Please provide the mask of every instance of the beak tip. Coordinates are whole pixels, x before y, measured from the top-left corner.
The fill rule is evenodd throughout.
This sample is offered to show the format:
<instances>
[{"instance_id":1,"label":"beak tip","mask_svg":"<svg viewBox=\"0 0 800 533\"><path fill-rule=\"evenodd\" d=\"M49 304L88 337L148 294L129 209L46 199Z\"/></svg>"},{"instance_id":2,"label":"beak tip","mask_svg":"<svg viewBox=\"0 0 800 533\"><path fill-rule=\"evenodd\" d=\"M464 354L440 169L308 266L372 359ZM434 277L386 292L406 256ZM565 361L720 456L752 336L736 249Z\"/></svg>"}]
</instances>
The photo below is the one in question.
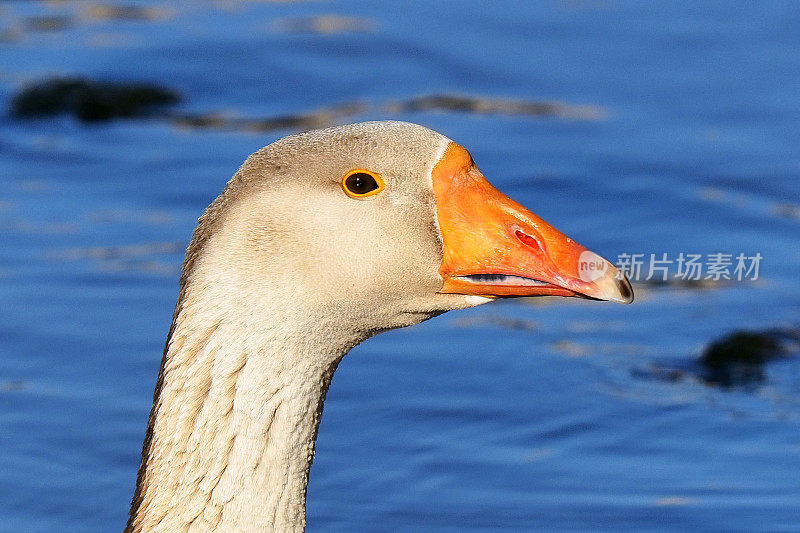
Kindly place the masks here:
<instances>
[{"instance_id":1,"label":"beak tip","mask_svg":"<svg viewBox=\"0 0 800 533\"><path fill-rule=\"evenodd\" d=\"M619 278L615 278L616 288L619 295L611 299L613 301L624 304L631 304L634 300L634 293L631 284L627 278L623 273Z\"/></svg>"},{"instance_id":2,"label":"beak tip","mask_svg":"<svg viewBox=\"0 0 800 533\"><path fill-rule=\"evenodd\" d=\"M631 304L634 300L634 292L630 283L626 275L612 264L593 253L589 252L583 252L589 254L596 259L586 262L590 264L601 264L600 261L604 262L605 268L595 270L593 275L587 279L583 270L580 271L581 280L588 281L593 280L584 290L577 291L591 298L623 304Z\"/></svg>"}]
</instances>

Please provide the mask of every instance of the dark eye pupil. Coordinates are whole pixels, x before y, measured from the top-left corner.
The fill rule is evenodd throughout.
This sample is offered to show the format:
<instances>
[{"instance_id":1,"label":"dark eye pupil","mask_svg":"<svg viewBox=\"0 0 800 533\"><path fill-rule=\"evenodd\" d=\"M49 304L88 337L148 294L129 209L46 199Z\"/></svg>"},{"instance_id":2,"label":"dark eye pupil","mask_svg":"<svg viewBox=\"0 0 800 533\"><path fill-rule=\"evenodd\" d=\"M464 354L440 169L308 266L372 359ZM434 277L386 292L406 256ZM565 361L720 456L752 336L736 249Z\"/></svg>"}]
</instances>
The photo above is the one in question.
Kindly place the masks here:
<instances>
[{"instance_id":1,"label":"dark eye pupil","mask_svg":"<svg viewBox=\"0 0 800 533\"><path fill-rule=\"evenodd\" d=\"M355 194L366 194L378 188L378 185L374 177L366 173L356 173L347 177L346 181L346 185L349 191Z\"/></svg>"}]
</instances>

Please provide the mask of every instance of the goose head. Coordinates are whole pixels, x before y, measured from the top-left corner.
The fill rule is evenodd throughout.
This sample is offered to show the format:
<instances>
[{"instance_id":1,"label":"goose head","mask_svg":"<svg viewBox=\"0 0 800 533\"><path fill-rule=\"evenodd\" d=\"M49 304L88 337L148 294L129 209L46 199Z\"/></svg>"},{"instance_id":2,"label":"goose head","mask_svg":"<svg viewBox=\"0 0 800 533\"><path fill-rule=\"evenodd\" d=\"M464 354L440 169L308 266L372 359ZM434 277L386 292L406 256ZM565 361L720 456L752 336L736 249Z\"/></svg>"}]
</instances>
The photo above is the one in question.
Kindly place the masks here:
<instances>
[{"instance_id":1,"label":"goose head","mask_svg":"<svg viewBox=\"0 0 800 533\"><path fill-rule=\"evenodd\" d=\"M213 232L217 277L224 300L246 297L249 310L259 301L303 302L305 314L321 322L336 320L336 328L362 335L413 324L445 311L473 306L498 297L551 295L582 297L628 303L634 298L629 283L613 265L584 248L493 187L478 170L467 151L444 136L422 126L400 122L369 122L304 133L283 138L250 156L203 218L214 219L215 229L201 223L198 231Z\"/></svg>"}]
</instances>

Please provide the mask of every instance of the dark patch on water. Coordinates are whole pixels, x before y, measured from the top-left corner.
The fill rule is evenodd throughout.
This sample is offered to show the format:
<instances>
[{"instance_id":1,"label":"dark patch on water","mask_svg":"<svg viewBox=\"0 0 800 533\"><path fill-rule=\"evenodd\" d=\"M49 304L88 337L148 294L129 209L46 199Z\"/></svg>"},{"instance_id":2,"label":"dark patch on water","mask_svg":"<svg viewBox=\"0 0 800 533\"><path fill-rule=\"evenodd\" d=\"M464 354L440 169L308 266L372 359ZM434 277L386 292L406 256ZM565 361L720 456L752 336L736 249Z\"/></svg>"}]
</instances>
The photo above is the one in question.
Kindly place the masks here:
<instances>
[{"instance_id":1,"label":"dark patch on water","mask_svg":"<svg viewBox=\"0 0 800 533\"><path fill-rule=\"evenodd\" d=\"M559 102L546 102L449 94L422 96L389 103L386 108L398 113L426 111L452 111L465 113L518 115L554 117L574 119L595 120L603 118L606 114L604 110L596 106L574 106Z\"/></svg>"},{"instance_id":2,"label":"dark patch on water","mask_svg":"<svg viewBox=\"0 0 800 533\"><path fill-rule=\"evenodd\" d=\"M211 113L188 115L180 115L172 117L172 122L179 127L192 128L209 128L238 131L253 132L269 132L279 130L292 130L301 131L332 126L339 120L362 112L366 109L364 105L359 103L351 103L333 107L327 108L305 113L289 114L272 117L256 118L231 117L216 113Z\"/></svg>"},{"instance_id":3,"label":"dark patch on water","mask_svg":"<svg viewBox=\"0 0 800 533\"><path fill-rule=\"evenodd\" d=\"M43 16L31 17L25 20L25 29L34 32L49 32L62 31L69 28L73 25L73 20L67 16L54 15L52 16Z\"/></svg>"},{"instance_id":4,"label":"dark patch on water","mask_svg":"<svg viewBox=\"0 0 800 533\"><path fill-rule=\"evenodd\" d=\"M760 331L735 331L709 344L695 361L688 362L684 359L654 362L643 368L633 368L630 373L636 377L667 382L695 381L713 387L728 389L755 390L769 381L769 367L771 363L787 359L800 354L800 330L792 329L771 329Z\"/></svg>"},{"instance_id":5,"label":"dark patch on water","mask_svg":"<svg viewBox=\"0 0 800 533\"><path fill-rule=\"evenodd\" d=\"M765 381L765 366L773 361L797 354L800 340L800 330L777 330L757 331L736 331L714 342L705 349L699 360L704 381L710 385L720 386L725 388L756 385Z\"/></svg>"},{"instance_id":6,"label":"dark patch on water","mask_svg":"<svg viewBox=\"0 0 800 533\"><path fill-rule=\"evenodd\" d=\"M164 107L176 104L180 101L179 95L173 90L147 83L134 83L104 82L79 78L53 78L38 82L21 90L11 101L11 114L16 117L27 118L68 114L86 122L102 121L117 118L128 118L149 115Z\"/></svg>"},{"instance_id":7,"label":"dark patch on water","mask_svg":"<svg viewBox=\"0 0 800 533\"><path fill-rule=\"evenodd\" d=\"M84 16L86 19L106 21L149 21L162 20L168 18L170 14L168 8L133 5L100 4L91 6L84 10Z\"/></svg>"}]
</instances>

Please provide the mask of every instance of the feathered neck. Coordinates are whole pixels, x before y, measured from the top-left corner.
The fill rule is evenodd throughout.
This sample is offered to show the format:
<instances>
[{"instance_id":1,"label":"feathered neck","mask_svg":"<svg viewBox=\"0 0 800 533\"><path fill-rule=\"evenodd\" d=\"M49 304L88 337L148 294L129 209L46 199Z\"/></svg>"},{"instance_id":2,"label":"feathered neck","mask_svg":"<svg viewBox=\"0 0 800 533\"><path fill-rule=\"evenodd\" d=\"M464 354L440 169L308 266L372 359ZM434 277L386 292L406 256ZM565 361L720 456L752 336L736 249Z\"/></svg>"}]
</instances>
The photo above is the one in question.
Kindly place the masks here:
<instances>
[{"instance_id":1,"label":"feathered neck","mask_svg":"<svg viewBox=\"0 0 800 533\"><path fill-rule=\"evenodd\" d=\"M182 287L160 371L127 531L180 531L189 529L227 531L301 531L305 525L305 494L324 397L337 364L348 351L370 334L339 331L327 312L304 307L301 299L277 292L256 298L230 274L219 280L229 258L221 254L209 254L209 259L197 260L190 247L184 267Z\"/></svg>"}]
</instances>

